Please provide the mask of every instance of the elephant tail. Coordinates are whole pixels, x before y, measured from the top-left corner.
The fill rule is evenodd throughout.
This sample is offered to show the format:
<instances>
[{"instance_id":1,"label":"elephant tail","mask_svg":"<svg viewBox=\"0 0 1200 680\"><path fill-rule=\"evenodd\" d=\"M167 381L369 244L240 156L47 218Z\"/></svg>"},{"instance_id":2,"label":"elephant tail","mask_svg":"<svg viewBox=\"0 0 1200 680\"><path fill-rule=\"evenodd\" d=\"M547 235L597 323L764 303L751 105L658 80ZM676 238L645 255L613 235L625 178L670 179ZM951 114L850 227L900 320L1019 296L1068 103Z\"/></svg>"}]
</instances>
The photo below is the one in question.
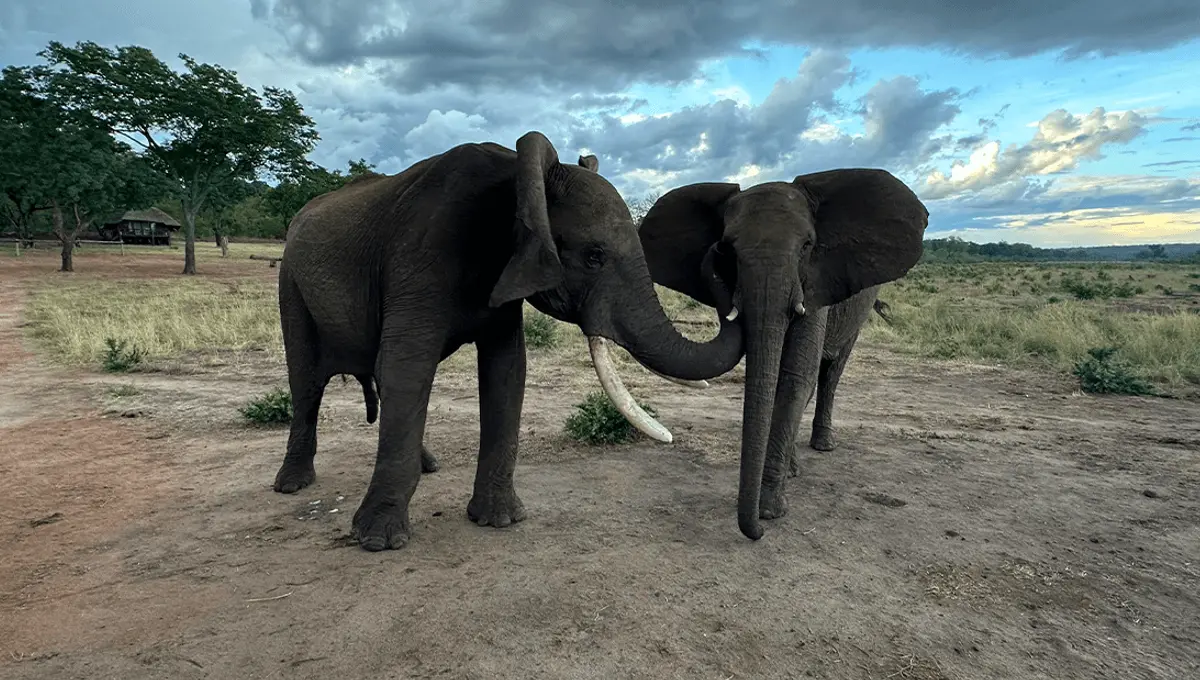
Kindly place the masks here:
<instances>
[{"instance_id":1,"label":"elephant tail","mask_svg":"<svg viewBox=\"0 0 1200 680\"><path fill-rule=\"evenodd\" d=\"M887 312L889 309L889 305L885 302L877 298L873 304L873 308L885 322L892 326L893 322L892 319L888 316Z\"/></svg>"},{"instance_id":2,"label":"elephant tail","mask_svg":"<svg viewBox=\"0 0 1200 680\"><path fill-rule=\"evenodd\" d=\"M373 376L369 375L355 375L356 379L361 383L367 414L367 423L374 423L378 415L378 406L379 402L377 394L374 387Z\"/></svg>"}]
</instances>

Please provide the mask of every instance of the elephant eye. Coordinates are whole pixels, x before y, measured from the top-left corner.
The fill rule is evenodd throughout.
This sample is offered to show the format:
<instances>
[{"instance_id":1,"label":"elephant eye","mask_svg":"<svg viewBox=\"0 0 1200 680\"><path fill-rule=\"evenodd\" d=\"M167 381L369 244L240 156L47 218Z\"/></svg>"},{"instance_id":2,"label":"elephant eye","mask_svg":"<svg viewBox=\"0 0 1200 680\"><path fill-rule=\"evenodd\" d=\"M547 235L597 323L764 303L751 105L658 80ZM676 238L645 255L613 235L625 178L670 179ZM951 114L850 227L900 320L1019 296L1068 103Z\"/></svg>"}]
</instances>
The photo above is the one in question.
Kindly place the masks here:
<instances>
[{"instance_id":1,"label":"elephant eye","mask_svg":"<svg viewBox=\"0 0 1200 680\"><path fill-rule=\"evenodd\" d=\"M606 254L603 249L598 246L592 246L587 249L584 254L585 261L588 267L594 269L600 268L604 265L606 258Z\"/></svg>"}]
</instances>

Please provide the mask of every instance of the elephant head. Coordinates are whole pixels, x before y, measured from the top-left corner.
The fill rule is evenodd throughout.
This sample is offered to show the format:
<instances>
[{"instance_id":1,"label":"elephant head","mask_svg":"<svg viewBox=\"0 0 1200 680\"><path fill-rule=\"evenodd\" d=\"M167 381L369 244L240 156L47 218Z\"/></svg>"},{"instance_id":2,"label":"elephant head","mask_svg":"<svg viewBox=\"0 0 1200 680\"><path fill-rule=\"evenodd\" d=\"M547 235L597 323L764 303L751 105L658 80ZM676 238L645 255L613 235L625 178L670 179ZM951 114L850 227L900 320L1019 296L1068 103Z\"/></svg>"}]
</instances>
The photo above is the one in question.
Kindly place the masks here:
<instances>
[{"instance_id":1,"label":"elephant head","mask_svg":"<svg viewBox=\"0 0 1200 680\"><path fill-rule=\"evenodd\" d=\"M626 203L612 185L599 173L596 156L581 156L576 164L562 164L549 140L536 131L521 136L516 145L516 213L513 252L491 292L490 303L493 307L526 298L535 308L555 318L578 325L588 338L593 363L605 392L630 422L652 438L669 442L672 434L639 408L616 375L604 341L610 340L627 349L636 360L658 374L695 381L721 375L737 365L744 353L741 325L723 320L717 337L701 344L687 339L673 326L659 302L639 237Z\"/></svg>"},{"instance_id":2,"label":"elephant head","mask_svg":"<svg viewBox=\"0 0 1200 680\"><path fill-rule=\"evenodd\" d=\"M639 231L653 281L716 308L723 321L740 317L745 328L746 376L738 504L739 529L749 538L760 539L759 506L760 488L785 335L794 318L811 310L843 301L863 289L900 278L920 259L929 212L914 193L891 173L873 169L841 169L798 176L791 182L768 182L742 191L736 183L702 183L679 187L662 196L646 214Z\"/></svg>"}]
</instances>

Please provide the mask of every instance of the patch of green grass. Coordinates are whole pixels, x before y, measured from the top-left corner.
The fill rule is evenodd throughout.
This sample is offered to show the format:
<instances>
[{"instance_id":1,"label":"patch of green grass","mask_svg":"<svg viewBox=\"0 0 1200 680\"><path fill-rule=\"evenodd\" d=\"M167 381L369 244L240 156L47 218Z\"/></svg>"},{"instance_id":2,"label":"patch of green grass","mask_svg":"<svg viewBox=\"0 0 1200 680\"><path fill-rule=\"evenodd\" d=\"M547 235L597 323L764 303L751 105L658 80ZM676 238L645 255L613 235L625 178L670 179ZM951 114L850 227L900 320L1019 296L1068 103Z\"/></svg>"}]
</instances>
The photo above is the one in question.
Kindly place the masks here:
<instances>
[{"instance_id":1,"label":"patch of green grass","mask_svg":"<svg viewBox=\"0 0 1200 680\"><path fill-rule=\"evenodd\" d=\"M632 440L637 432L636 428L623 416L603 391L595 391L588 394L584 401L575 406L576 411L566 419L564 431L571 439L590 445L608 445L624 443ZM639 406L653 417L657 415L653 408L639 402Z\"/></svg>"},{"instance_id":2,"label":"patch of green grass","mask_svg":"<svg viewBox=\"0 0 1200 680\"><path fill-rule=\"evenodd\" d=\"M132 385L118 385L109 388L108 392L111 396L119 398L138 396L142 392Z\"/></svg>"},{"instance_id":3,"label":"patch of green grass","mask_svg":"<svg viewBox=\"0 0 1200 680\"><path fill-rule=\"evenodd\" d=\"M238 409L243 418L253 423L261 425L268 425L289 424L292 418L293 410L291 396L289 391L284 389L276 389L252 400Z\"/></svg>"},{"instance_id":4,"label":"patch of green grass","mask_svg":"<svg viewBox=\"0 0 1200 680\"><path fill-rule=\"evenodd\" d=\"M533 311L525 316L523 326L526 345L531 348L540 349L552 348L559 344L558 322L550 316L537 311Z\"/></svg>"},{"instance_id":5,"label":"patch of green grass","mask_svg":"<svg viewBox=\"0 0 1200 680\"><path fill-rule=\"evenodd\" d=\"M1118 351L1116 347L1089 348L1088 356L1075 364L1073 374L1079 378L1081 389L1087 393L1145 396L1153 396L1158 394L1151 384L1134 373L1132 367L1115 356Z\"/></svg>"},{"instance_id":6,"label":"patch of green grass","mask_svg":"<svg viewBox=\"0 0 1200 680\"><path fill-rule=\"evenodd\" d=\"M142 363L145 354L135 345L131 347L126 340L118 340L112 337L105 337L105 349L102 356L102 366L105 371L113 373L126 372Z\"/></svg>"}]
</instances>

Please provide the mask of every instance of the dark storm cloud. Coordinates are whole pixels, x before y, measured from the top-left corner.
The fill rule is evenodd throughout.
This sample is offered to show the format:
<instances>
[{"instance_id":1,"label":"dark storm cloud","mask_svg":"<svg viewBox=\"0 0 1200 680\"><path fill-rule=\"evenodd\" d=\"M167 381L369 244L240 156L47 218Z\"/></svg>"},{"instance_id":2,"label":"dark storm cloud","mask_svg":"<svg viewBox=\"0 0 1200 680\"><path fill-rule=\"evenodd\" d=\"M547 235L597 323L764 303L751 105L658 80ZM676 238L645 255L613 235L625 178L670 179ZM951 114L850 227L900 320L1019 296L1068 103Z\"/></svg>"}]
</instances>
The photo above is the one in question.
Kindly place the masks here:
<instances>
[{"instance_id":1,"label":"dark storm cloud","mask_svg":"<svg viewBox=\"0 0 1200 680\"><path fill-rule=\"evenodd\" d=\"M602 116L596 125L579 125L568 134L572 142L600 156L602 170L630 194L638 195L686 182L719 180L745 172L747 185L833 167L859 165L889 168L898 173L911 174L952 142L952 137L936 133L959 113L957 90L923 90L917 80L904 76L876 82L859 101L845 105L835 95L854 77L849 61L841 54L820 50L808 56L793 79L781 79L759 106L743 106L730 99L685 108L670 115L630 121L611 115ZM854 137L830 122L835 111L856 117L864 132ZM637 170L651 170L649 177Z\"/></svg>"},{"instance_id":2,"label":"dark storm cloud","mask_svg":"<svg viewBox=\"0 0 1200 680\"><path fill-rule=\"evenodd\" d=\"M1052 4L1041 0L962 0L951 3L940 0L760 0L752 3L741 0L610 0L602 3L589 0L446 0L433 7L421 0L250 0L255 17L267 17L285 34L294 50L313 64L353 63L367 57L391 58L401 64L399 82L413 91L444 81L471 85L536 82L585 84L611 92L638 80L673 83L689 78L702 60L745 52L749 41L844 49L860 47L938 47L971 55L1019 57L1059 49L1068 57L1165 49L1200 35L1200 4L1192 0L1061 0Z\"/></svg>"}]
</instances>

